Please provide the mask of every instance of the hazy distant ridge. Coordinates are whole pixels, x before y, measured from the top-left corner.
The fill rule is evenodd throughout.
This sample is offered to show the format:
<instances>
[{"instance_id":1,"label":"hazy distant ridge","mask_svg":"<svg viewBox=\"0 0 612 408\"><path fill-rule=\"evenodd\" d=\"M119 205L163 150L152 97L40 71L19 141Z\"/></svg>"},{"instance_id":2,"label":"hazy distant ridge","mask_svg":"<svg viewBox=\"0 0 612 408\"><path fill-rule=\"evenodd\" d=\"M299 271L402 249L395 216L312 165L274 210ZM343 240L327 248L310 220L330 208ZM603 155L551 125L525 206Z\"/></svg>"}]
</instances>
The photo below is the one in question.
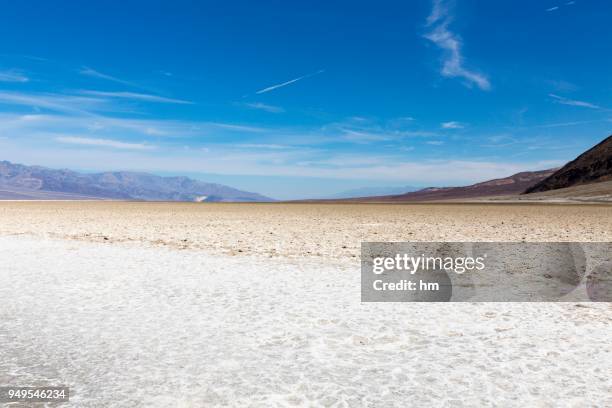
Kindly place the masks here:
<instances>
[{"instance_id":1,"label":"hazy distant ridge","mask_svg":"<svg viewBox=\"0 0 612 408\"><path fill-rule=\"evenodd\" d=\"M482 197L506 195L519 194L529 187L544 179L553 173L554 169L538 171L517 173L508 177L490 180L466 186L456 187L431 187L416 191L398 195L394 195L357 199L357 201L382 201L399 202L422 201L430 201L460 199L470 199Z\"/></svg>"},{"instance_id":2,"label":"hazy distant ridge","mask_svg":"<svg viewBox=\"0 0 612 408\"><path fill-rule=\"evenodd\" d=\"M401 194L414 191L419 188L411 186L389 187L382 187L365 187L348 190L337 193L326 197L328 199L336 199L353 198L374 196L391 195Z\"/></svg>"},{"instance_id":3,"label":"hazy distant ridge","mask_svg":"<svg viewBox=\"0 0 612 408\"><path fill-rule=\"evenodd\" d=\"M232 201L240 202L271 201L273 200L256 193L243 191L219 184L203 182L185 177L163 177L145 173L131 172L108 172L92 174L86 174L64 169L58 170L37 166L27 166L6 161L0 161L0 189L5 191L0 197L10 198L11 193L17 198L26 197L30 199L42 198L63 198L67 199L92 198L146 200L155 201ZM58 197L48 194L51 193L60 193Z\"/></svg>"}]
</instances>

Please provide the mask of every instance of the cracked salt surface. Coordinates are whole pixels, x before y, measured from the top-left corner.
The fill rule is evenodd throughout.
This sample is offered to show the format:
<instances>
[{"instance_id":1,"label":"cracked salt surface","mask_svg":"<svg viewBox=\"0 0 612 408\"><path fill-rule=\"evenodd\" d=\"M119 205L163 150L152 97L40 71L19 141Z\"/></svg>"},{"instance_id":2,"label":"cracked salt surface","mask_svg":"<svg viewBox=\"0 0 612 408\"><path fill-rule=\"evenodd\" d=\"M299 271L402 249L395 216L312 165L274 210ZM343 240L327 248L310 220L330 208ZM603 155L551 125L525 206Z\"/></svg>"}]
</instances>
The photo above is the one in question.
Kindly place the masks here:
<instances>
[{"instance_id":1,"label":"cracked salt surface","mask_svg":"<svg viewBox=\"0 0 612 408\"><path fill-rule=\"evenodd\" d=\"M209 255L203 252L148 247L47 240L21 237L0 237L0 385L66 385L71 387L71 402L62 406L89 407L316 406L360 407L459 406L525 406L560 407L612 406L612 356L611 345L612 309L609 304L500 303L480 304L389 304L360 303L360 273L354 264Z\"/></svg>"}]
</instances>

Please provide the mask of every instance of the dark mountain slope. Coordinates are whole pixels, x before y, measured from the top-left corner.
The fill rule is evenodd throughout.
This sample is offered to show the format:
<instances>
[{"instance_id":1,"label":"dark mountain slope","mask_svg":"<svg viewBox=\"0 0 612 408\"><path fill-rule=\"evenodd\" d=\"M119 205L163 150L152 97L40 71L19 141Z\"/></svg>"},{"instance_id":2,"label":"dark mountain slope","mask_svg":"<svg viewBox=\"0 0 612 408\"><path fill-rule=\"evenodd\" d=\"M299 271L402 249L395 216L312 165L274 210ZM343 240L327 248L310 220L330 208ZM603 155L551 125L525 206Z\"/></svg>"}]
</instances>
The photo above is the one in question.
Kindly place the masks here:
<instances>
[{"instance_id":1,"label":"dark mountain slope","mask_svg":"<svg viewBox=\"0 0 612 408\"><path fill-rule=\"evenodd\" d=\"M561 168L547 178L528 188L524 192L525 194L537 192L541 192L597 182L612 180L612 136L609 136L601 142Z\"/></svg>"}]
</instances>

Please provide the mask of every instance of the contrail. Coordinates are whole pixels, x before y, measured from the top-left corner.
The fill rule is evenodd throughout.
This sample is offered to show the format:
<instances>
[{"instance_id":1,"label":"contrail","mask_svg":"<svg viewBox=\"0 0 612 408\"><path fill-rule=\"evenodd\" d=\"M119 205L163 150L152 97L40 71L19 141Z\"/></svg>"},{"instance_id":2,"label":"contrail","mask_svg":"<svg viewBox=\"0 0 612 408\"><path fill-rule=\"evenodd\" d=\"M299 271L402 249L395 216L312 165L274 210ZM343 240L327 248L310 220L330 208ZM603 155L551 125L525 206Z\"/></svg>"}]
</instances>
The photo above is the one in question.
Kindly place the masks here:
<instances>
[{"instance_id":1,"label":"contrail","mask_svg":"<svg viewBox=\"0 0 612 408\"><path fill-rule=\"evenodd\" d=\"M257 94L262 94L291 84L300 81L300 80L314 76L324 72L324 69L316 71L316 72L301 76L297 78L278 84L273 85L255 92Z\"/></svg>"}]
</instances>

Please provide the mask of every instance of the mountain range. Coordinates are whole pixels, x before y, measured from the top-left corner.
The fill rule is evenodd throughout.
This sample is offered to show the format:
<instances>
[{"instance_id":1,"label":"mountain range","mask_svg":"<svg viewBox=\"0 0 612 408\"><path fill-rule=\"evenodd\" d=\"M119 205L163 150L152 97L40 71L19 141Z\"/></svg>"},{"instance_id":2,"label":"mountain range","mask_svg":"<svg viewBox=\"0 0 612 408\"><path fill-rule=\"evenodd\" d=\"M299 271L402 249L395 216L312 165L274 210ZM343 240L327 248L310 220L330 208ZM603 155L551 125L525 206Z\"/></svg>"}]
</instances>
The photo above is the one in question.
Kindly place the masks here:
<instances>
[{"instance_id":1,"label":"mountain range","mask_svg":"<svg viewBox=\"0 0 612 408\"><path fill-rule=\"evenodd\" d=\"M457 200L550 200L567 200L608 202L612 200L612 136L609 136L597 145L583 153L561 168L518 173L508 177L490 180L466 186L456 187L431 187L416 191L403 194L356 198L348 201L365 202L407 202Z\"/></svg>"},{"instance_id":2,"label":"mountain range","mask_svg":"<svg viewBox=\"0 0 612 408\"><path fill-rule=\"evenodd\" d=\"M39 166L28 166L0 160L0 199L100 199L166 201L247 202L267 202L275 200L259 194L240 190L219 184L203 182L186 177L165 177L144 173L120 171L86 174L64 169L57 170ZM612 135L560 168L518 173L510 176L459 187L430 187L415 191L414 187L372 187L341 192L327 200L305 200L310 202L336 200L354 202L407 202L476 199L491 197L525 199L568 199L575 198L605 201L612 200Z\"/></svg>"},{"instance_id":3,"label":"mountain range","mask_svg":"<svg viewBox=\"0 0 612 408\"><path fill-rule=\"evenodd\" d=\"M572 161L568 163L553 174L527 189L523 194L542 192L598 182L603 182L612 180L612 134L595 146L582 154Z\"/></svg>"},{"instance_id":4,"label":"mountain range","mask_svg":"<svg viewBox=\"0 0 612 408\"><path fill-rule=\"evenodd\" d=\"M107 199L130 200L165 201L246 202L268 202L273 200L260 194L238 190L224 185L204 182L185 177L164 177L140 172L109 172L86 174L64 169L57 170L39 166L28 166L0 160L0 198L9 199Z\"/></svg>"},{"instance_id":5,"label":"mountain range","mask_svg":"<svg viewBox=\"0 0 612 408\"><path fill-rule=\"evenodd\" d=\"M400 202L423 201L432 201L456 199L468 199L489 196L494 196L519 194L535 184L553 174L555 169L529 172L521 172L508 177L490 180L466 186L456 187L431 187L412 192L396 195L361 198L355 201Z\"/></svg>"}]
</instances>

